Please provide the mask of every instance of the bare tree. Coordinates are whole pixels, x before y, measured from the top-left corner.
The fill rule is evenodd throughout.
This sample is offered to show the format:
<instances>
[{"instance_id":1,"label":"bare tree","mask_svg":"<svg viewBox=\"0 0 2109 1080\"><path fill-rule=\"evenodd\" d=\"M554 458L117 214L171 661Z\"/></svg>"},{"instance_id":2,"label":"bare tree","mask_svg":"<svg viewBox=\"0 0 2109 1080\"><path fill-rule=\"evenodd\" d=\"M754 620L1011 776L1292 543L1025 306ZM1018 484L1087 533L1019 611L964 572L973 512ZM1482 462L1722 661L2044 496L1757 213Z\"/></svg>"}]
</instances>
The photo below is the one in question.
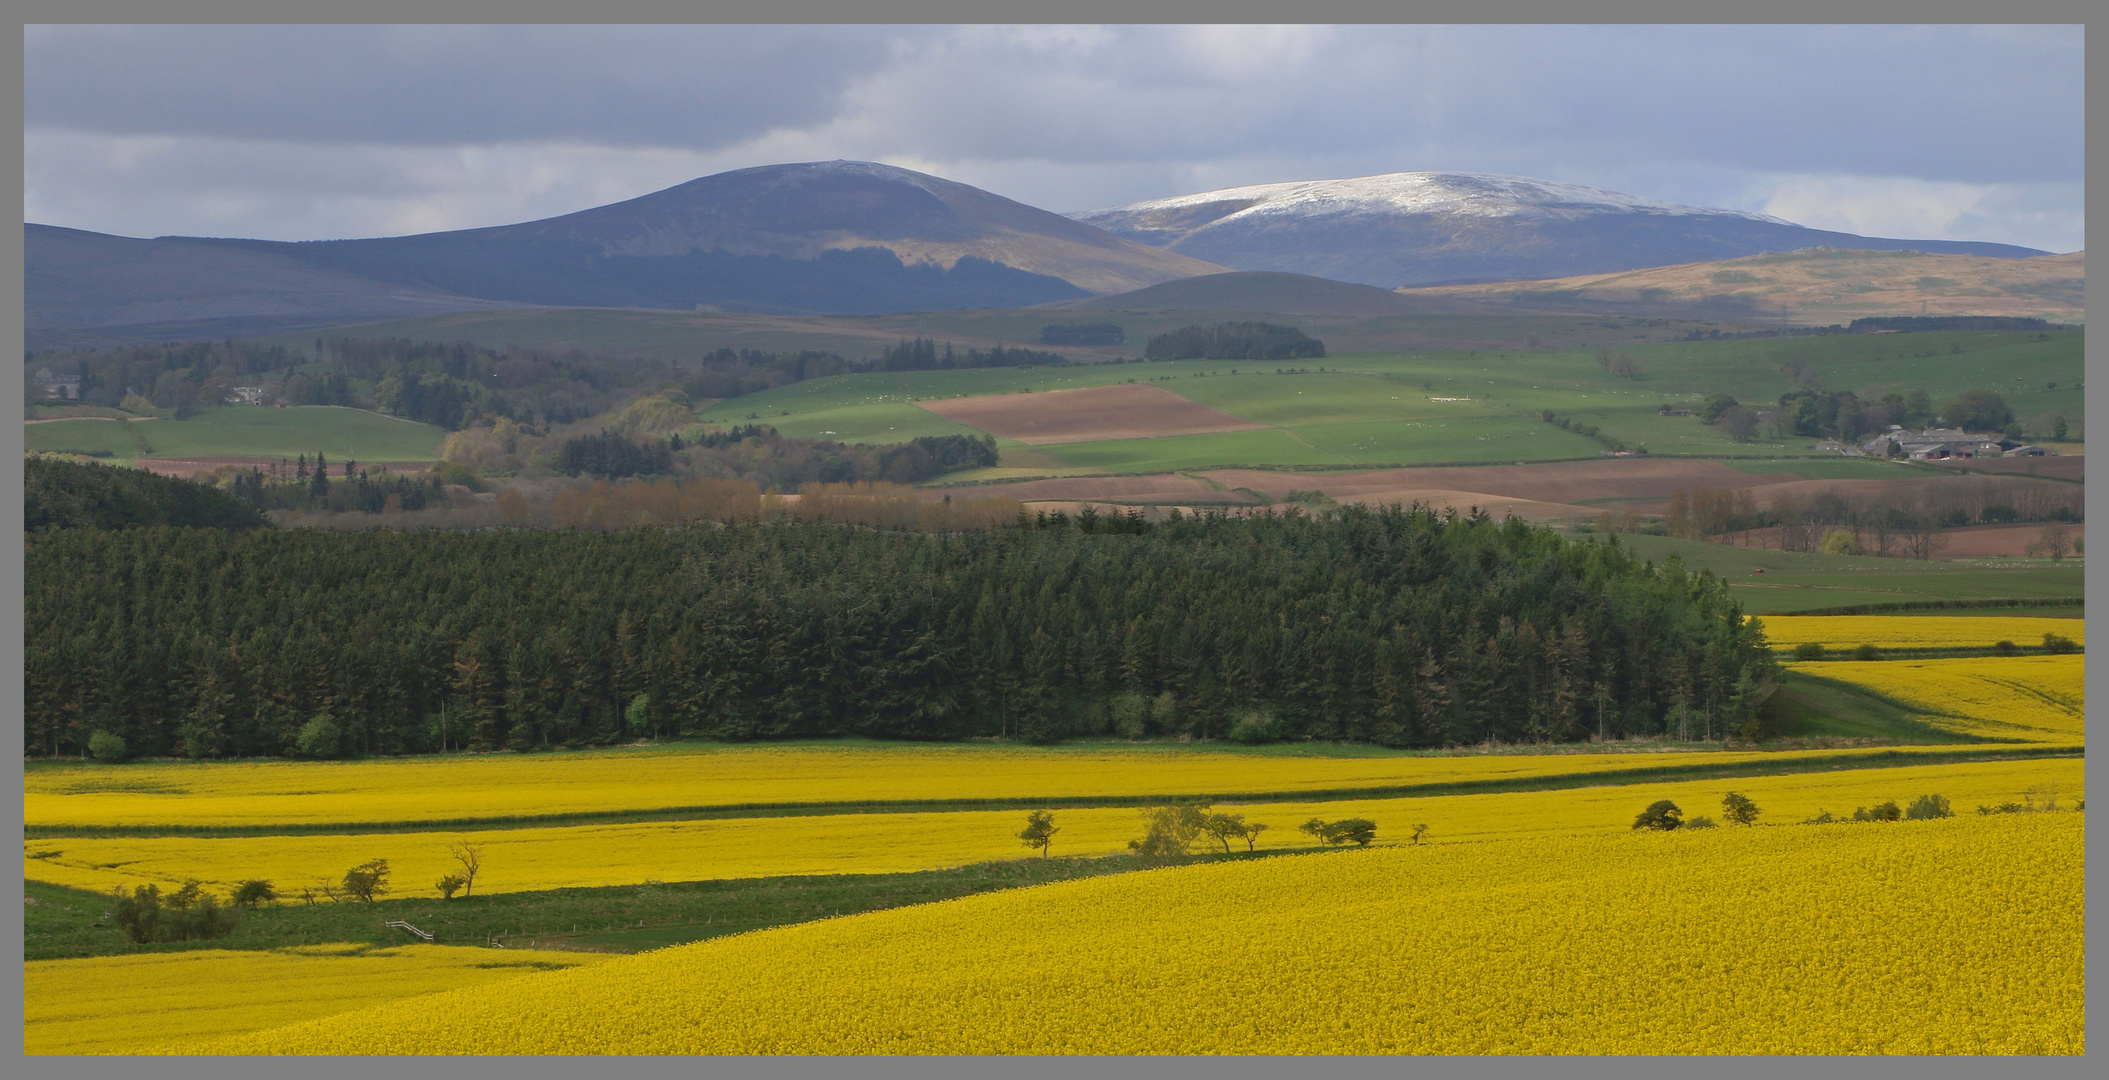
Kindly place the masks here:
<instances>
[{"instance_id":1,"label":"bare tree","mask_svg":"<svg viewBox=\"0 0 2109 1080\"><path fill-rule=\"evenodd\" d=\"M474 881L480 871L480 848L465 842L450 844L449 850L451 855L462 867L461 876L465 899L472 894Z\"/></svg>"},{"instance_id":2,"label":"bare tree","mask_svg":"<svg viewBox=\"0 0 2109 1080\"><path fill-rule=\"evenodd\" d=\"M2055 561L2061 561L2072 548L2071 531L2067 525L2061 522L2055 522L2042 528L2037 540L2029 545L2029 553L2047 556Z\"/></svg>"}]
</instances>

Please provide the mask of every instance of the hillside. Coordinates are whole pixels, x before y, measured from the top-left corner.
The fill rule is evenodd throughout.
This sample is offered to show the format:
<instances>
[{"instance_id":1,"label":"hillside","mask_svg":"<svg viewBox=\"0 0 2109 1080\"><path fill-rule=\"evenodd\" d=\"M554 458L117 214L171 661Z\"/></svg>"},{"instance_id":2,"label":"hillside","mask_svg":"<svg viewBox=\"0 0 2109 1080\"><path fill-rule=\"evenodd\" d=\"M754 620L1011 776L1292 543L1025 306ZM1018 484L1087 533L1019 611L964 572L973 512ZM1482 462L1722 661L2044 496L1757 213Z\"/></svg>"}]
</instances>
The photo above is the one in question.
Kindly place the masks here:
<instances>
[{"instance_id":1,"label":"hillside","mask_svg":"<svg viewBox=\"0 0 2109 1080\"><path fill-rule=\"evenodd\" d=\"M1689 317L1711 315L1787 321L1797 325L1829 325L1859 318L1907 315L1966 315L2035 317L2061 323L2085 322L2084 252L2017 259L1961 254L1812 248L1785 253L1541 281L1417 287L1400 292L1425 303L1472 302L1541 311Z\"/></svg>"},{"instance_id":2,"label":"hillside","mask_svg":"<svg viewBox=\"0 0 2109 1080\"><path fill-rule=\"evenodd\" d=\"M1385 287L1452 282L1551 278L1738 257L1817 246L1922 251L2013 258L2047 254L2033 249L1973 242L1875 239L1810 229L1766 215L1677 205L1578 185L1495 174L1404 172L1346 179L1265 184L1152 200L1071 215L1123 237L1243 270L1287 271Z\"/></svg>"},{"instance_id":3,"label":"hillside","mask_svg":"<svg viewBox=\"0 0 2109 1080\"><path fill-rule=\"evenodd\" d=\"M382 280L357 272L312 265L283 250L258 249L175 238L145 240L30 224L24 226L24 296L27 345L36 349L223 338L365 320L420 316L453 311L501 309L516 305Z\"/></svg>"},{"instance_id":4,"label":"hillside","mask_svg":"<svg viewBox=\"0 0 2109 1080\"><path fill-rule=\"evenodd\" d=\"M349 321L516 305L536 305L855 314L975 307L1013 307L1138 288L1223 267L1113 236L1097 228L954 182L885 165L838 161L752 168L709 176L628 201L518 225L387 238L290 243L241 239L169 238L146 241L31 225L25 265L32 347L89 343L88 329L108 329L112 338L138 339L142 327L210 320L212 336L241 336Z\"/></svg>"},{"instance_id":5,"label":"hillside","mask_svg":"<svg viewBox=\"0 0 2109 1080\"><path fill-rule=\"evenodd\" d=\"M1409 294L1301 274L1274 272L1235 272L1187 278L1121 294L1053 303L1046 307L1109 309L1125 311L1224 311L1281 314L1348 315L1406 315L1490 313L1496 311L1470 300Z\"/></svg>"}]
</instances>

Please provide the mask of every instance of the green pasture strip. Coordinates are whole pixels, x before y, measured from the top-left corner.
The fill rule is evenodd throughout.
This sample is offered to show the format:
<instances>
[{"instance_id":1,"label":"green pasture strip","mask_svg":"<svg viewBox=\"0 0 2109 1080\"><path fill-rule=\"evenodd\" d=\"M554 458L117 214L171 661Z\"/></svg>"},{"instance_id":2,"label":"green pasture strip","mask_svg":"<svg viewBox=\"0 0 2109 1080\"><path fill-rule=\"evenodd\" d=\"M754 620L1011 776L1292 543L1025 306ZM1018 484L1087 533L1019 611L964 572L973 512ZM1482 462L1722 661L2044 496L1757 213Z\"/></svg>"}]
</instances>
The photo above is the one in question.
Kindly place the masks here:
<instances>
[{"instance_id":1,"label":"green pasture strip","mask_svg":"<svg viewBox=\"0 0 2109 1080\"><path fill-rule=\"evenodd\" d=\"M1977 616L1982 615L2003 616L2012 614L2008 609L2031 609L2031 617L2084 618L2084 599L2077 597L2066 598L2021 598L1917 601L1860 605L1799 611L1794 614L1832 616L1883 614L1939 610L1951 615Z\"/></svg>"},{"instance_id":2,"label":"green pasture strip","mask_svg":"<svg viewBox=\"0 0 2109 1080\"><path fill-rule=\"evenodd\" d=\"M767 877L507 893L443 900L435 896L386 898L371 903L288 903L247 911L228 936L210 940L146 945L134 944L114 925L101 925L112 904L107 894L26 881L24 956L26 961L212 949L261 950L345 942L390 946L417 945L421 939L382 924L400 919L434 935L436 945L481 946L495 942L513 947L627 953L794 923L940 901L987 892L1161 867L1302 853L1305 848L1150 860L1134 856L1026 858L920 872ZM401 887L423 892L429 887L402 882Z\"/></svg>"},{"instance_id":3,"label":"green pasture strip","mask_svg":"<svg viewBox=\"0 0 2109 1080\"><path fill-rule=\"evenodd\" d=\"M83 453L101 451L118 458L152 457L177 458L238 456L292 459L321 452L340 465L343 461L427 461L435 459L446 432L438 427L398 419L363 410L331 407L274 408L234 406L199 410L191 419L105 420L83 419L25 425L25 449Z\"/></svg>"},{"instance_id":4,"label":"green pasture strip","mask_svg":"<svg viewBox=\"0 0 2109 1080\"><path fill-rule=\"evenodd\" d=\"M1283 791L1054 796L971 799L753 803L401 822L307 823L245 826L151 825L43 825L25 828L25 838L190 836L205 837L323 835L496 830L522 828L739 818L1009 810L1066 807L1137 807L1192 800L1244 804L1332 801L1549 790L1683 780L1794 774L1837 769L2016 759L2079 754L2074 746L2012 745L1975 745L1968 751L1933 748L1887 748L1814 759L1801 758L1720 763L1705 762L1526 777Z\"/></svg>"},{"instance_id":5,"label":"green pasture strip","mask_svg":"<svg viewBox=\"0 0 2109 1080\"><path fill-rule=\"evenodd\" d=\"M1781 686L1760 710L1760 719L1772 737L1792 739L1818 738L1893 739L1925 744L1979 744L1998 741L1943 729L1934 722L1947 717L1893 698L1869 688L1820 676L1799 668L1786 672Z\"/></svg>"},{"instance_id":6,"label":"green pasture strip","mask_svg":"<svg viewBox=\"0 0 2109 1080\"><path fill-rule=\"evenodd\" d=\"M2017 643L2014 652L2003 652L1991 646L1913 647L1878 646L1878 655L1864 658L1853 654L1857 646L1845 645L1827 647L1825 653L1810 662L1885 660L1907 660L2013 656L2031 656L2054 655L2059 653L2084 654L2084 648L2079 646L2054 652L2046 646ZM1794 646L1774 644L1773 651L1783 656L1792 653Z\"/></svg>"},{"instance_id":7,"label":"green pasture strip","mask_svg":"<svg viewBox=\"0 0 2109 1080\"><path fill-rule=\"evenodd\" d=\"M1994 607L2017 599L2078 603L2084 593L2084 560L2010 559L1918 560L1789 552L1645 535L1619 534L1618 542L1636 555L1659 562L1674 554L1690 570L1708 570L1725 580L1747 614L1835 613L1840 608L1939 601Z\"/></svg>"}]
</instances>

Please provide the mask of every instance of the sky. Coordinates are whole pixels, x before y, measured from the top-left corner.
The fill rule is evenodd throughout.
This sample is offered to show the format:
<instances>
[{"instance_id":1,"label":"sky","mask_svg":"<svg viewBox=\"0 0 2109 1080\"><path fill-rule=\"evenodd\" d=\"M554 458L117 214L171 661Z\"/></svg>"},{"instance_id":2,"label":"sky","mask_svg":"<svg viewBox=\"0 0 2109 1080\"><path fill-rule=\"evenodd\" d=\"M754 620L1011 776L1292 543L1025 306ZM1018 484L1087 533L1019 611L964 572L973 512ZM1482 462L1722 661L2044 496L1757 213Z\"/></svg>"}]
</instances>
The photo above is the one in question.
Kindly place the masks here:
<instances>
[{"instance_id":1,"label":"sky","mask_svg":"<svg viewBox=\"0 0 2109 1080\"><path fill-rule=\"evenodd\" d=\"M879 161L958 180L1044 209L1069 212L1238 185L1419 170L1515 173L1696 205L1761 212L1813 227L1888 237L1998 241L2063 252L2084 246L2083 30L2078 27L1238 26L1027 27L39 26L25 27L25 221L133 236L204 235L293 240L392 235L528 221L622 200L730 168L840 158Z\"/></svg>"}]
</instances>

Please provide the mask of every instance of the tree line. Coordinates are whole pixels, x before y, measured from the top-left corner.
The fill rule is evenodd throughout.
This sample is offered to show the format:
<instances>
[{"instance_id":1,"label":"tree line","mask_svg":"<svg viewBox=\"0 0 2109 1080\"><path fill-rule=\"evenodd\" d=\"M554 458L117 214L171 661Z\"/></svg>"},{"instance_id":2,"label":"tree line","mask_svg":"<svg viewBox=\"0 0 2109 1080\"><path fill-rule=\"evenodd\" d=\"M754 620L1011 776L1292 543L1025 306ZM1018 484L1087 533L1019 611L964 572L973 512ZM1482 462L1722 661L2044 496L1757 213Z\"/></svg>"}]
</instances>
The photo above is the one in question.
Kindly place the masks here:
<instances>
[{"instance_id":1,"label":"tree line","mask_svg":"<svg viewBox=\"0 0 2109 1080\"><path fill-rule=\"evenodd\" d=\"M916 338L885 349L873 370L892 372L1051 365L1066 365L1069 361L1061 354L1018 348L993 347L985 351L971 348L959 353L948 341L940 351L933 340Z\"/></svg>"},{"instance_id":2,"label":"tree line","mask_svg":"<svg viewBox=\"0 0 2109 1080\"><path fill-rule=\"evenodd\" d=\"M308 722L328 716L350 754L537 747L680 735L757 739L843 735L927 739L988 736L1045 742L1075 735L1350 739L1404 746L1658 734L1720 739L1744 727L1774 679L1773 659L1720 580L1522 523L1396 507L1282 515L1019 519L1012 525L925 535L795 520L616 531L335 532L190 529L64 530L28 536L25 593L27 753L79 755L96 731L120 736L135 753L206 758L290 753Z\"/></svg>"},{"instance_id":3,"label":"tree line","mask_svg":"<svg viewBox=\"0 0 2109 1080\"><path fill-rule=\"evenodd\" d=\"M1298 328L1261 322L1226 322L1208 326L1192 325L1150 338L1145 347L1145 358L1150 360L1189 359L1272 360L1302 358L1324 358L1326 354L1323 341L1311 338Z\"/></svg>"}]
</instances>

